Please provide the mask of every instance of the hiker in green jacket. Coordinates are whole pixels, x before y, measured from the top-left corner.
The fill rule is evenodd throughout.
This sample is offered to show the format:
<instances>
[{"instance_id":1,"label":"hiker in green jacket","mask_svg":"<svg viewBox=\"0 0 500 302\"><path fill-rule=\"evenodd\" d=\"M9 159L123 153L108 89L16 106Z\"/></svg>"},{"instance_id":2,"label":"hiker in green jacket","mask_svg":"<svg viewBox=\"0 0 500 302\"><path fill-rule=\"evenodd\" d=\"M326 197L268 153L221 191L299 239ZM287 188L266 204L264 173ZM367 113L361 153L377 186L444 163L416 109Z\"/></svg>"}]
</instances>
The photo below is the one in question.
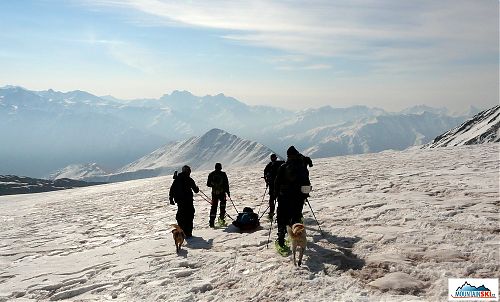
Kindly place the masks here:
<instances>
[{"instance_id":1,"label":"hiker in green jacket","mask_svg":"<svg viewBox=\"0 0 500 302\"><path fill-rule=\"evenodd\" d=\"M229 184L228 179L226 173L222 171L222 167L221 163L215 163L215 170L210 173L207 180L207 186L212 188L212 204L210 212L209 225L211 228L215 227L215 219L217 215L217 208L220 200L220 210L218 224L225 225L226 205L226 192L228 197L230 197Z\"/></svg>"}]
</instances>

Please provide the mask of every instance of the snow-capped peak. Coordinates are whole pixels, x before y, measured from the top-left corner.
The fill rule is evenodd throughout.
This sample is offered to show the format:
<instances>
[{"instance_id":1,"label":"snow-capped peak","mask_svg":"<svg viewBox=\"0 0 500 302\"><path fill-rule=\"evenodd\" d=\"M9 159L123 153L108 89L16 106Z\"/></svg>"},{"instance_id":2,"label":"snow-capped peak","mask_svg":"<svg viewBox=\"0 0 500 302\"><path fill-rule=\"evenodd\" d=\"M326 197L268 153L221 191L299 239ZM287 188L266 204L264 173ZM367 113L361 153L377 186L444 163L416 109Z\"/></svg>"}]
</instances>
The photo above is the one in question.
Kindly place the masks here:
<instances>
[{"instance_id":1,"label":"snow-capped peak","mask_svg":"<svg viewBox=\"0 0 500 302\"><path fill-rule=\"evenodd\" d=\"M193 170L213 169L216 162L220 162L225 167L232 167L245 166L266 163L270 154L274 153L271 149L259 143L243 139L225 131L220 129L215 128L210 130L200 137L193 137L183 141L175 142L166 145L141 158L134 162L118 170L117 175L111 176L110 180L118 180L139 178L163 175L169 174L185 165L190 165Z\"/></svg>"},{"instance_id":2,"label":"snow-capped peak","mask_svg":"<svg viewBox=\"0 0 500 302\"><path fill-rule=\"evenodd\" d=\"M73 164L66 167L50 174L48 177L50 179L58 179L62 178L77 179L84 179L93 177L100 176L107 174L107 172L95 163L87 163L85 164Z\"/></svg>"},{"instance_id":3,"label":"snow-capped peak","mask_svg":"<svg viewBox=\"0 0 500 302\"><path fill-rule=\"evenodd\" d=\"M499 142L500 140L499 130L500 126L500 105L481 112L477 114L473 117L460 125L438 136L430 143L423 146L423 148L429 148L466 145L478 144L492 142Z\"/></svg>"}]
</instances>

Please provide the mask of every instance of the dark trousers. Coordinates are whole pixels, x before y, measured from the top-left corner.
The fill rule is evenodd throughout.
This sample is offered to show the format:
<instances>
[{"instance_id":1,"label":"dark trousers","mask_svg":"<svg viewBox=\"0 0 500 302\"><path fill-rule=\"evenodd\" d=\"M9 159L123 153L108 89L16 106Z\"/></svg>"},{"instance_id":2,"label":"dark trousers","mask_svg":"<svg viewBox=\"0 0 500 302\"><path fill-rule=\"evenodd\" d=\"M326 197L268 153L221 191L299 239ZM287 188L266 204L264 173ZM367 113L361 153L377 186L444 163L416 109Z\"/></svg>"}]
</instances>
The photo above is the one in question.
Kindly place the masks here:
<instances>
[{"instance_id":1,"label":"dark trousers","mask_svg":"<svg viewBox=\"0 0 500 302\"><path fill-rule=\"evenodd\" d=\"M179 207L177 212L176 215L177 224L181 227L185 234L185 235L189 237L192 236L193 224L194 217L195 211L194 207Z\"/></svg>"},{"instance_id":2,"label":"dark trousers","mask_svg":"<svg viewBox=\"0 0 500 302\"><path fill-rule=\"evenodd\" d=\"M279 195L278 197L277 216L278 242L283 245L286 232L286 226L301 222L302 216L302 211L304 203L303 197L300 193L295 195Z\"/></svg>"},{"instance_id":3,"label":"dark trousers","mask_svg":"<svg viewBox=\"0 0 500 302\"><path fill-rule=\"evenodd\" d=\"M217 210L220 200L220 211L219 216L222 220L223 219L225 218L226 210L226 198L225 193L218 194L212 193L212 203L210 211L210 222L209 220L210 225L214 225L213 224L217 215Z\"/></svg>"},{"instance_id":4,"label":"dark trousers","mask_svg":"<svg viewBox=\"0 0 500 302\"><path fill-rule=\"evenodd\" d=\"M275 204L277 197L274 192L274 188L271 186L269 186L269 213L272 214L270 213L274 214L275 212Z\"/></svg>"}]
</instances>

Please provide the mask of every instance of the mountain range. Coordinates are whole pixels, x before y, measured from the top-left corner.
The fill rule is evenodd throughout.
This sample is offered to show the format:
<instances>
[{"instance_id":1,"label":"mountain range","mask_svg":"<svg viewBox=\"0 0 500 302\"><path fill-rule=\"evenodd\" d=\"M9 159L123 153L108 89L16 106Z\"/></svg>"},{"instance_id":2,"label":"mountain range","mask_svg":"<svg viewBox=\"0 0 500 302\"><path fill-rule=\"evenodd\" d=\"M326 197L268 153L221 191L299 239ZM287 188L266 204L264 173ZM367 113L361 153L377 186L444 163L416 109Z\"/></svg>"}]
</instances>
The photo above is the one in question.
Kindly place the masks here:
<instances>
[{"instance_id":1,"label":"mountain range","mask_svg":"<svg viewBox=\"0 0 500 302\"><path fill-rule=\"evenodd\" d=\"M73 189L71 188L83 187L102 184L97 182L88 182L65 178L61 178L54 180L38 179L26 177L22 177L11 175L0 175L0 195L12 195L37 193L60 190Z\"/></svg>"},{"instance_id":2,"label":"mountain range","mask_svg":"<svg viewBox=\"0 0 500 302\"><path fill-rule=\"evenodd\" d=\"M291 145L295 145L300 151L313 157L323 157L381 151L388 149L401 150L411 146L427 143L441 133L458 125L471 115L456 116L444 109L419 106L400 112L387 112L383 109L358 106L337 109L329 106L298 111L265 106L249 106L233 98L222 94L199 97L185 91L175 91L156 99L119 100L110 96L99 97L83 91L59 92L51 89L44 91L33 91L15 86L4 86L0 91L0 139L3 143L0 147L0 174L12 174L45 177L52 172L74 164L95 163L105 171L115 171L164 146L173 146L194 136L200 137L212 128L223 129L242 138L259 143L281 154Z\"/></svg>"},{"instance_id":3,"label":"mountain range","mask_svg":"<svg viewBox=\"0 0 500 302\"><path fill-rule=\"evenodd\" d=\"M273 151L259 143L243 139L220 129L212 129L200 137L194 137L181 141L167 144L133 162L118 169L112 173L106 173L95 164L85 165L71 165L51 175L52 180L72 175L76 179L88 181L103 181L110 182L146 178L172 174L175 170L179 170L184 165L188 165L194 170L206 170L214 168L215 163L219 162L226 166L235 167L266 163Z\"/></svg>"}]
</instances>

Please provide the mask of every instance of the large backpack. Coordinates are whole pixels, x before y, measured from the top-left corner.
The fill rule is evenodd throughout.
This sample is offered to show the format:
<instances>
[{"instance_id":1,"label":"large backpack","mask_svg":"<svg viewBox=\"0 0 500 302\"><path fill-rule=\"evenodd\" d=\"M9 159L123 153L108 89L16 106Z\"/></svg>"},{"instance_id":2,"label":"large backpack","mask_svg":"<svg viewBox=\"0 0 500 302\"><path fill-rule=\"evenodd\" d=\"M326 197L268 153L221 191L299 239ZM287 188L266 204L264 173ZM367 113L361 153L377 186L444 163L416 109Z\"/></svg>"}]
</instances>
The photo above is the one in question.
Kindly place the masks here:
<instances>
[{"instance_id":1,"label":"large backpack","mask_svg":"<svg viewBox=\"0 0 500 302\"><path fill-rule=\"evenodd\" d=\"M217 172L212 174L211 185L212 183L212 190L214 194L220 194L224 193L224 177L222 173L223 172Z\"/></svg>"},{"instance_id":2,"label":"large backpack","mask_svg":"<svg viewBox=\"0 0 500 302\"><path fill-rule=\"evenodd\" d=\"M311 184L309 178L309 172L307 168L302 161L296 161L292 162L288 162L283 165L284 169L284 173L285 179L288 185L296 186L298 187L303 186L307 186Z\"/></svg>"}]
</instances>

